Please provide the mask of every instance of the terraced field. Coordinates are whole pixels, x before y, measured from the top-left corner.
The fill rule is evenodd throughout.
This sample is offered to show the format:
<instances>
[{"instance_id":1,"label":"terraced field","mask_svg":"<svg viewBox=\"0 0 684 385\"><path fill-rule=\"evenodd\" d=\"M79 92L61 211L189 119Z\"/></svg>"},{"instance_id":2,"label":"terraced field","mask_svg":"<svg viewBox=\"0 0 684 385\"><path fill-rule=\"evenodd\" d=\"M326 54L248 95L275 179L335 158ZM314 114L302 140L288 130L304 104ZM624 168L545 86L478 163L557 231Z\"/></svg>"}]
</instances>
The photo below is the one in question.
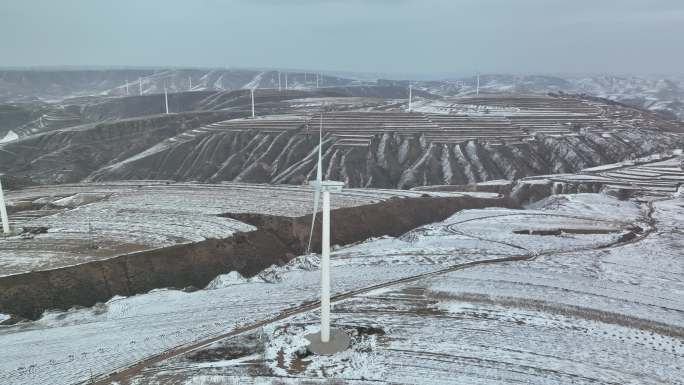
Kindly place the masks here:
<instances>
[{"instance_id":1,"label":"terraced field","mask_svg":"<svg viewBox=\"0 0 684 385\"><path fill-rule=\"evenodd\" d=\"M612 164L608 164L583 170L576 174L568 174L533 177L523 179L520 184L548 184L555 193L567 192L608 190L620 191L624 194L632 193L667 194L676 193L684 184L684 170L682 166L684 159L681 155L681 148L669 152Z\"/></svg>"},{"instance_id":2,"label":"terraced field","mask_svg":"<svg viewBox=\"0 0 684 385\"><path fill-rule=\"evenodd\" d=\"M405 88L397 87L350 85L307 89L258 89L255 94L257 119L247 119L250 114L250 91L196 91L173 94L168 98L172 114L161 115L163 101L160 94L98 100L75 101L41 111L40 117L13 132L23 139L0 144L0 172L39 183L149 179L212 182L232 181L236 182L301 184L312 178L322 107L325 138L324 170L327 178L345 181L350 187L407 188L428 185L469 184L498 179L512 179L555 173L574 173L586 168L684 147L681 123L663 119L647 112L578 97L562 96L553 97L497 96L449 99L416 92L413 112L406 112ZM131 143L131 135L141 138Z\"/></svg>"},{"instance_id":3,"label":"terraced field","mask_svg":"<svg viewBox=\"0 0 684 385\"><path fill-rule=\"evenodd\" d=\"M635 117L629 109L629 119L617 119L615 108L575 98L528 97L514 98L491 97L462 100L451 105L471 108L469 103L488 103L475 112L443 114L393 111L334 111L325 113L322 120L325 134L324 151L324 171L327 178L345 181L349 186L395 188L408 188L425 185L466 184L498 179L514 179L538 174L577 172L584 168L684 146L684 136L669 131L670 125L660 130L657 119L646 115ZM133 156L108 165L92 173L88 180L112 180L162 178L186 180L258 182L300 184L309 179L315 170L315 153L321 114L310 114L310 106L304 105L302 114L274 115L250 119L236 119L219 122L183 132ZM502 108L498 113L483 113L482 108Z\"/></svg>"}]
</instances>

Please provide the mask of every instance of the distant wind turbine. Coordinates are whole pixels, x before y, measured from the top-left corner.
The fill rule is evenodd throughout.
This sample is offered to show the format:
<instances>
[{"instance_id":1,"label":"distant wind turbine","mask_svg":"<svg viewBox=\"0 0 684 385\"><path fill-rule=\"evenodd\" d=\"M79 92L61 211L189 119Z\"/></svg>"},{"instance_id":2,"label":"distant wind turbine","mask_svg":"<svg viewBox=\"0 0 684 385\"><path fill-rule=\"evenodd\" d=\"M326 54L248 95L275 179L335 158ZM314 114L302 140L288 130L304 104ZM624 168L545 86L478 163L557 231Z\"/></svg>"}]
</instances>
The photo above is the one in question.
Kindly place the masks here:
<instances>
[{"instance_id":1,"label":"distant wind turbine","mask_svg":"<svg viewBox=\"0 0 684 385\"><path fill-rule=\"evenodd\" d=\"M413 84L409 83L409 97L408 108L408 112L411 112L412 110L412 85Z\"/></svg>"},{"instance_id":2,"label":"distant wind turbine","mask_svg":"<svg viewBox=\"0 0 684 385\"><path fill-rule=\"evenodd\" d=\"M130 95L129 94L129 81L127 77L126 79L125 90L126 96Z\"/></svg>"},{"instance_id":3,"label":"distant wind turbine","mask_svg":"<svg viewBox=\"0 0 684 385\"><path fill-rule=\"evenodd\" d=\"M189 84L189 91L193 90L192 89L192 80L191 76L188 76Z\"/></svg>"},{"instance_id":4,"label":"distant wind turbine","mask_svg":"<svg viewBox=\"0 0 684 385\"><path fill-rule=\"evenodd\" d=\"M164 82L164 88L165 106L165 113L168 114L169 114L168 94L167 91L166 82Z\"/></svg>"},{"instance_id":5,"label":"distant wind turbine","mask_svg":"<svg viewBox=\"0 0 684 385\"><path fill-rule=\"evenodd\" d=\"M255 108L254 93L254 89L253 87L250 91L251 97L251 105L252 119L256 118L255 117Z\"/></svg>"},{"instance_id":6,"label":"distant wind turbine","mask_svg":"<svg viewBox=\"0 0 684 385\"><path fill-rule=\"evenodd\" d=\"M0 183L0 215L2 222L3 233L7 235L10 234L10 229L7 212L5 204L4 195L1 180Z\"/></svg>"},{"instance_id":7,"label":"distant wind turbine","mask_svg":"<svg viewBox=\"0 0 684 385\"><path fill-rule=\"evenodd\" d=\"M281 87L281 73L282 72L278 71L278 89L280 92L282 88Z\"/></svg>"},{"instance_id":8,"label":"distant wind turbine","mask_svg":"<svg viewBox=\"0 0 684 385\"><path fill-rule=\"evenodd\" d=\"M139 95L142 96L143 94L143 90L142 79L140 76L139 81Z\"/></svg>"},{"instance_id":9,"label":"distant wind turbine","mask_svg":"<svg viewBox=\"0 0 684 385\"><path fill-rule=\"evenodd\" d=\"M289 73L285 72L285 90L289 89L288 88L288 74Z\"/></svg>"},{"instance_id":10,"label":"distant wind turbine","mask_svg":"<svg viewBox=\"0 0 684 385\"><path fill-rule=\"evenodd\" d=\"M476 92L476 96L479 96L480 90L480 75L481 74L477 73L477 81Z\"/></svg>"}]
</instances>

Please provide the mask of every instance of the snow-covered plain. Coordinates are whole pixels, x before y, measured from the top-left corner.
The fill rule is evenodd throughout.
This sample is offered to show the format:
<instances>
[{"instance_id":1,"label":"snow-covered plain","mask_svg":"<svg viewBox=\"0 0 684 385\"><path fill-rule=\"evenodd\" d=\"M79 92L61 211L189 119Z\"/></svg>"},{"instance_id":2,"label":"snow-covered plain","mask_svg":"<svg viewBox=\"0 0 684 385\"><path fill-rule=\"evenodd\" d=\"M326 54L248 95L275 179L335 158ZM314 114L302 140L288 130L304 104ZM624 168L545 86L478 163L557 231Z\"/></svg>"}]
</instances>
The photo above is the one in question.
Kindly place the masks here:
<instances>
[{"instance_id":1,"label":"snow-covered plain","mask_svg":"<svg viewBox=\"0 0 684 385\"><path fill-rule=\"evenodd\" d=\"M275 186L247 184L215 184L167 183L163 181L140 181L138 182L92 183L29 188L8 193L7 198L10 208L30 207L12 214L10 219L14 228L47 228L47 232L34 235L30 240L19 235L0 239L0 276L67 266L139 251L204 240L210 238L227 238L234 233L255 230L253 226L218 215L226 213L257 213L295 217L310 214L313 190L300 186ZM332 208L349 207L377 203L393 197L421 197L422 192L383 190L348 189L334 196ZM464 194L433 192L431 196L459 196ZM482 197L496 197L496 194L470 193Z\"/></svg>"},{"instance_id":2,"label":"snow-covered plain","mask_svg":"<svg viewBox=\"0 0 684 385\"><path fill-rule=\"evenodd\" d=\"M157 353L244 327L243 333L146 368L118 384L245 384L300 383L304 378L320 384L333 377L345 383L542 383L678 383L684 373L681 363L684 352L684 273L681 261L682 233L677 223L684 217L681 199L655 202L656 230L643 239L617 247L609 246L625 233L625 224L636 224L648 230L646 205L593 194L584 194L546 200L527 211L494 209L462 211L443 222L416 229L398 238L384 237L334 251L333 292L341 293L368 288L334 304L334 323L356 334L352 350L332 357L299 357L295 351L303 345L305 332L314 330L318 312L294 308L316 298L319 281L316 256L302 256L284 267L271 269L250 282L231 275L218 278L205 290L190 293L164 289L128 298L116 298L92 308L48 313L38 321L0 328L0 384L74 384L117 370ZM559 227L610 230L599 234L563 233L557 236L515 234L518 229L555 229ZM453 264L514 256L531 256L535 259L448 270ZM283 313L293 315L258 327L257 322ZM230 350L215 349L230 344Z\"/></svg>"}]
</instances>

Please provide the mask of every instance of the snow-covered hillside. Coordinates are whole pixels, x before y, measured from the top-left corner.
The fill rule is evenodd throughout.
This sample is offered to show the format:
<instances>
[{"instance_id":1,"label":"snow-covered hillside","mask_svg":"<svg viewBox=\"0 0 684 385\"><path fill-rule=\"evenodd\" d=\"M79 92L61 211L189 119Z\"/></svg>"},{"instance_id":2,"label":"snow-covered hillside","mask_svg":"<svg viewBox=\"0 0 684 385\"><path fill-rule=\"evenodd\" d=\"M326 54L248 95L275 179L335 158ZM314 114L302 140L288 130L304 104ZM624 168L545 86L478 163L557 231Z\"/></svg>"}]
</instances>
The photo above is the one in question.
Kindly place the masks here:
<instances>
[{"instance_id":1,"label":"snow-covered hillside","mask_svg":"<svg viewBox=\"0 0 684 385\"><path fill-rule=\"evenodd\" d=\"M572 75L527 76L505 75L480 75L480 93L487 94L543 94L561 92L576 94L586 94L591 96L605 98L637 107L661 113L669 117L684 120L684 77L671 75L667 76L640 75L628 76L606 75L588 75L584 76ZM464 96L476 93L477 80L474 76L450 81L436 82L417 82L422 88L441 95L450 96Z\"/></svg>"}]
</instances>

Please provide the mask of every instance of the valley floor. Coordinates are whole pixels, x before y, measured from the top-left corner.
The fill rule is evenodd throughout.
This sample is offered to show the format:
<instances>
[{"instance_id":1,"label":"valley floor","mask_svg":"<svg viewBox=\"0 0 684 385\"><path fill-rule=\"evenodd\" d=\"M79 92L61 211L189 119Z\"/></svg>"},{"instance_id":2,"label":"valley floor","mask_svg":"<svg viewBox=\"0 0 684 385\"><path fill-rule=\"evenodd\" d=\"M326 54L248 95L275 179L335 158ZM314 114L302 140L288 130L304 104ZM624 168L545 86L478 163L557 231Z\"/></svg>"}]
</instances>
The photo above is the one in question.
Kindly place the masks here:
<instances>
[{"instance_id":1,"label":"valley floor","mask_svg":"<svg viewBox=\"0 0 684 385\"><path fill-rule=\"evenodd\" d=\"M413 230L398 238L384 237L337 249L333 256L333 324L354 336L350 350L327 358L305 354L305 334L316 330L319 275L316 255L301 256L283 267L274 267L249 280L232 273L219 277L206 288L198 291L155 290L147 294L115 299L91 308L47 313L38 321L0 327L0 384L71 384L97 382L103 384L271 384L328 383L334 377L339 383L474 384L682 384L684 373L684 235L680 225L684 217L684 200L674 197L622 201L600 194L555 195L525 210L493 209L461 211L444 221Z\"/></svg>"}]
</instances>

